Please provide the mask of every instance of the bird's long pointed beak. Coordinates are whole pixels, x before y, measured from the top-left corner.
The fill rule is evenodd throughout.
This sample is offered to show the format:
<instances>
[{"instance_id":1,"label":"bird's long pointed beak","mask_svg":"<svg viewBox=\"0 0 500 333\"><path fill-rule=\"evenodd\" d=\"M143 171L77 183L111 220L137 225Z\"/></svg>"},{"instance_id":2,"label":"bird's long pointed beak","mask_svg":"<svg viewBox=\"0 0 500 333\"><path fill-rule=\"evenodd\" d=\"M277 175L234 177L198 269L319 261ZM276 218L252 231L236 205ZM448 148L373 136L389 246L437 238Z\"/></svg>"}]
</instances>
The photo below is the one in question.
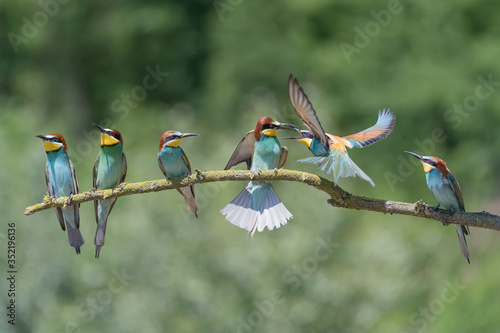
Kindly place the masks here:
<instances>
[{"instance_id":1,"label":"bird's long pointed beak","mask_svg":"<svg viewBox=\"0 0 500 333\"><path fill-rule=\"evenodd\" d=\"M420 160L421 160L424 158L420 155L412 152L406 151L404 152L407 153L411 155L412 155Z\"/></svg>"},{"instance_id":2,"label":"bird's long pointed beak","mask_svg":"<svg viewBox=\"0 0 500 333\"><path fill-rule=\"evenodd\" d=\"M99 125L95 123L92 123L94 126L98 128L101 133L106 133L106 130L102 127Z\"/></svg>"},{"instance_id":3,"label":"bird's long pointed beak","mask_svg":"<svg viewBox=\"0 0 500 333\"><path fill-rule=\"evenodd\" d=\"M304 138L303 132L299 128L294 126L294 128L293 129L300 134L300 137L286 137L282 139L289 139L300 140Z\"/></svg>"},{"instance_id":4,"label":"bird's long pointed beak","mask_svg":"<svg viewBox=\"0 0 500 333\"><path fill-rule=\"evenodd\" d=\"M286 129L298 131L300 132L300 131L297 126L293 125L294 124L283 123L279 123L279 128L282 129Z\"/></svg>"},{"instance_id":5,"label":"bird's long pointed beak","mask_svg":"<svg viewBox=\"0 0 500 333\"><path fill-rule=\"evenodd\" d=\"M36 135L36 137L41 138L43 140L48 140L48 138L46 136L42 135Z\"/></svg>"},{"instance_id":6,"label":"bird's long pointed beak","mask_svg":"<svg viewBox=\"0 0 500 333\"><path fill-rule=\"evenodd\" d=\"M180 136L183 138L193 136L199 136L199 134L193 133L184 133Z\"/></svg>"}]
</instances>

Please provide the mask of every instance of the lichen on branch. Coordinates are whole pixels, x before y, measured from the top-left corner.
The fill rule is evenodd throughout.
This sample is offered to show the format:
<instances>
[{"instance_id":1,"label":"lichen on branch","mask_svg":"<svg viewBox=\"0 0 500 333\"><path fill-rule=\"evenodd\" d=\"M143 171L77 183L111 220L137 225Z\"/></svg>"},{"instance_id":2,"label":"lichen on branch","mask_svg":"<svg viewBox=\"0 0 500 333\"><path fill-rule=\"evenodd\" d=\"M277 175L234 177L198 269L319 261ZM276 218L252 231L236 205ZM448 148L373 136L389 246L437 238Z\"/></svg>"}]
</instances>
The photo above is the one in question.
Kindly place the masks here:
<instances>
[{"instance_id":1,"label":"lichen on branch","mask_svg":"<svg viewBox=\"0 0 500 333\"><path fill-rule=\"evenodd\" d=\"M253 171L243 170L211 171L202 171L195 169L196 173L186 178L176 178L164 179L134 183L123 183L113 189L103 190L89 190L69 197L49 198L47 194L42 202L26 208L24 215L30 215L43 210L56 207L63 207L95 200L145 193L162 191L192 185L223 181L293 181L303 183L325 192L331 197L327 201L331 206L351 209L372 211L387 214L409 215L439 221L446 225L452 223L472 226L496 230L500 230L500 217L486 212L474 213L451 212L441 209L437 209L422 202L408 203L369 198L359 196L349 193L325 178L309 173L294 170L280 169L276 172L272 170L263 170L258 173Z\"/></svg>"}]
</instances>

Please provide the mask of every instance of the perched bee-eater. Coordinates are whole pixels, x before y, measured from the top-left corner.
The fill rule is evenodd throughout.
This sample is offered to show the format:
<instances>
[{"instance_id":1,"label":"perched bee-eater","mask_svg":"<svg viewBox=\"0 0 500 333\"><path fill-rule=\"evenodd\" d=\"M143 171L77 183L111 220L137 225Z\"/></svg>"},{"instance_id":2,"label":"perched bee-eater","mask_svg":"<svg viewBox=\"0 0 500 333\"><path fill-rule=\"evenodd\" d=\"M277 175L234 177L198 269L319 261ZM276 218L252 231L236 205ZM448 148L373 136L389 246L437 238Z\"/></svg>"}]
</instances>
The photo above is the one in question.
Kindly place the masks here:
<instances>
[{"instance_id":1,"label":"perched bee-eater","mask_svg":"<svg viewBox=\"0 0 500 333\"><path fill-rule=\"evenodd\" d=\"M313 107L307 96L299 85L297 80L290 74L289 81L289 94L292 105L294 106L295 112L309 129L309 131L299 131L301 137L297 138L291 138L303 143L314 155L314 157L298 160L301 162L319 164L319 168L328 174L333 173L335 185L340 177L356 177L356 175L375 186L374 182L350 159L347 152L347 148L351 149L354 147L361 148L366 147L378 141L387 137L392 131L395 125L396 117L390 110L379 112L378 120L375 125L358 133L342 137L339 137L331 134L325 133L317 117L316 112Z\"/></svg>"},{"instance_id":2,"label":"perched bee-eater","mask_svg":"<svg viewBox=\"0 0 500 333\"><path fill-rule=\"evenodd\" d=\"M123 142L121 134L118 130L110 129L106 129L94 123L93 125L99 129L100 133L101 148L93 167L93 186L95 190L111 189L123 182L125 178L127 170L127 163L125 155L123 152ZM95 257L99 258L101 248L104 244L107 221L109 214L115 204L117 197L101 200L95 200L94 204L97 227L94 241L96 248Z\"/></svg>"},{"instance_id":3,"label":"perched bee-eater","mask_svg":"<svg viewBox=\"0 0 500 333\"><path fill-rule=\"evenodd\" d=\"M67 154L67 145L62 135L57 133L48 135L36 135L43 140L47 158L45 173L48 191L50 198L56 198L62 196L71 196L79 192L79 187L75 171L72 163ZM80 247L85 243L79 229L79 203L65 208L59 207L55 208L58 220L63 231L66 230L65 224L66 224L68 233L68 241L70 246L75 248L77 254L80 254Z\"/></svg>"},{"instance_id":4,"label":"perched bee-eater","mask_svg":"<svg viewBox=\"0 0 500 333\"><path fill-rule=\"evenodd\" d=\"M465 212L464 204L461 190L458 182L447 167L446 162L437 157L429 156L422 156L412 152L407 151L405 152L419 159L422 163L426 177L426 180L428 187L434 195L438 204L436 207L442 206L447 210ZM458 236L461 250L462 253L470 264L469 253L465 236L470 234L470 230L466 226L455 224L456 231Z\"/></svg>"},{"instance_id":5,"label":"perched bee-eater","mask_svg":"<svg viewBox=\"0 0 500 333\"><path fill-rule=\"evenodd\" d=\"M191 175L191 167L188 159L184 151L179 145L183 138L193 136L199 136L199 134L191 133L183 133L176 131L166 131L161 136L160 140L158 157L159 167L167 179L171 177L186 177ZM178 192L184 197L187 206L187 210L194 213L197 218L198 203L196 202L193 185L187 187L177 188Z\"/></svg>"},{"instance_id":6,"label":"perched bee-eater","mask_svg":"<svg viewBox=\"0 0 500 333\"><path fill-rule=\"evenodd\" d=\"M226 219L235 225L245 229L253 236L257 229L260 233L266 227L270 230L285 225L292 215L282 203L276 194L270 182L262 181L250 181L245 189L232 201L221 210L222 215L226 215ZM276 137L277 130L284 128L297 130L295 126L290 124L280 123L268 117L262 117L258 121L255 129L247 133L237 147L226 166L225 171L242 162L246 162L248 169L257 172L264 170L276 170L285 164L288 153L287 147L282 147Z\"/></svg>"}]
</instances>

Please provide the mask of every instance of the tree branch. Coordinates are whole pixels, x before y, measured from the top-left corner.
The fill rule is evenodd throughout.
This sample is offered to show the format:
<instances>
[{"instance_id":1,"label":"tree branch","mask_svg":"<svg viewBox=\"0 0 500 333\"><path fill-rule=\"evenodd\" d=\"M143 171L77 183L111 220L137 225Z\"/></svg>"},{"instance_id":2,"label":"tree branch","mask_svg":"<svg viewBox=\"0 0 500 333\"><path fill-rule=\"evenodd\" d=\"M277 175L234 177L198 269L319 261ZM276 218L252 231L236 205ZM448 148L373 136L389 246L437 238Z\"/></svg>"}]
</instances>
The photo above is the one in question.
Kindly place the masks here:
<instances>
[{"instance_id":1,"label":"tree branch","mask_svg":"<svg viewBox=\"0 0 500 333\"><path fill-rule=\"evenodd\" d=\"M165 179L135 183L123 183L113 189L103 190L92 190L77 194L72 197L61 197L53 199L45 195L43 202L26 208L25 215L31 215L40 211L55 207L64 207L90 201L143 193L155 192L198 184L223 181L294 181L304 183L329 194L331 198L327 202L335 207L360 210L365 210L391 214L408 215L440 221L444 224L454 223L496 230L500 230L500 217L486 212L472 213L451 212L426 205L421 200L415 203L407 203L369 198L350 194L327 179L309 173L285 169L281 169L276 173L272 170L263 170L259 174L249 171L230 170L226 171L201 171L195 169L196 173L186 178L177 178Z\"/></svg>"}]
</instances>

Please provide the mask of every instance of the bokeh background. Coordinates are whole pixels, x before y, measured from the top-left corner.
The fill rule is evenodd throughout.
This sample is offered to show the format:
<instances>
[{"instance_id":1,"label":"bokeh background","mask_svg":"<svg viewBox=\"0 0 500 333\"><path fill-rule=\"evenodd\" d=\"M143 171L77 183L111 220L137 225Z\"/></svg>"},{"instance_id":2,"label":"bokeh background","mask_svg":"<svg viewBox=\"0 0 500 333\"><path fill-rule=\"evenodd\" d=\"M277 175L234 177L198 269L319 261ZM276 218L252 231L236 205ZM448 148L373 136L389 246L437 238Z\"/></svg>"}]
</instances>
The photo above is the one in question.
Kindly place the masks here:
<instances>
[{"instance_id":1,"label":"bokeh background","mask_svg":"<svg viewBox=\"0 0 500 333\"><path fill-rule=\"evenodd\" d=\"M338 185L355 194L398 201L437 203L426 186L422 167L403 150L442 157L461 184L467 210L500 213L499 168L500 79L499 2L466 0L447 3L431 1L267 1L227 0L205 1L27 1L0 1L0 129L2 226L0 233L2 272L0 291L4 311L7 304L7 223L16 223L17 321L12 327L2 315L1 332L498 332L500 324L498 313L500 264L499 232L472 228L469 243L471 265L462 257L454 228L433 221L329 207L325 193L294 182L275 183L276 192L295 217L282 229L257 233L252 242L245 240L246 232L228 223L218 211L246 186L242 181L195 186L200 207L199 219L186 212L183 200L176 191L121 197L110 215L106 243L98 260L94 258L95 221L92 202L81 205L81 230L86 242L79 257L67 244L67 235L60 230L53 209L25 217L24 208L41 200L46 190L44 175L45 155L42 143L34 135L58 132L64 135L83 191L92 188L91 170L99 149L99 135L92 122L122 131L128 163L127 181L133 182L163 178L156 159L161 132L171 129L202 134L181 142L193 166L205 170L221 170L241 138L262 115L302 126L288 101L287 80L290 73L296 75L312 101L326 130L339 136L354 133L374 124L379 110L388 107L399 117L393 134L369 148L350 151L351 158L376 182L376 188L359 179L341 179ZM286 167L324 175L314 166L295 162L311 154L298 142L285 142L291 151Z\"/></svg>"}]
</instances>

